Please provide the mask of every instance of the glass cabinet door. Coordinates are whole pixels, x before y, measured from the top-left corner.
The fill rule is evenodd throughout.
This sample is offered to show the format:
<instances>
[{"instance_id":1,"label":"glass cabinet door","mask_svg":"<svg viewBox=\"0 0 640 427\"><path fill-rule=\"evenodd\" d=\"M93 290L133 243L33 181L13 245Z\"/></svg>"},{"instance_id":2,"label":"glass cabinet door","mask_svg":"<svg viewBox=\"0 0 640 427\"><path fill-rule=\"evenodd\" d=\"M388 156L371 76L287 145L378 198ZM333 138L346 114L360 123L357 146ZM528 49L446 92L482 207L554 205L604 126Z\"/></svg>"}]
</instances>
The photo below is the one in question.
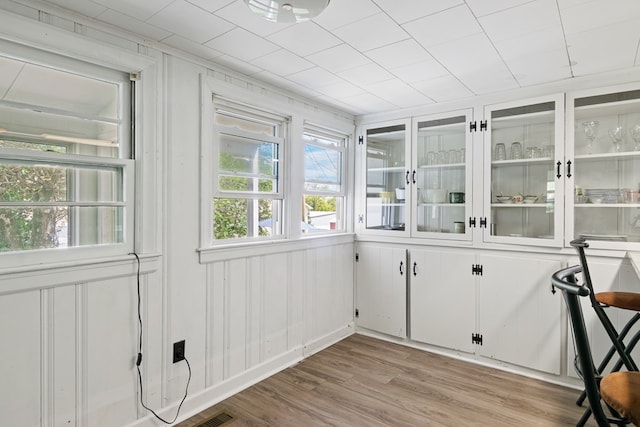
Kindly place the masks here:
<instances>
[{"instance_id":1,"label":"glass cabinet door","mask_svg":"<svg viewBox=\"0 0 640 427\"><path fill-rule=\"evenodd\" d=\"M563 158L563 120L564 104L562 94L516 103L505 104L484 108L487 121L485 139L485 217L486 224L483 233L485 241L557 246L562 246L563 203L562 204L564 172L561 167Z\"/></svg>"},{"instance_id":2,"label":"glass cabinet door","mask_svg":"<svg viewBox=\"0 0 640 427\"><path fill-rule=\"evenodd\" d=\"M407 202L411 192L410 172L406 163L408 158L407 153L409 146L407 142L408 128L408 123L400 123L387 126L365 129L365 137L366 157L365 161L366 185L366 205L365 219L366 229L373 231L378 230L404 232L408 221Z\"/></svg>"},{"instance_id":3,"label":"glass cabinet door","mask_svg":"<svg viewBox=\"0 0 640 427\"><path fill-rule=\"evenodd\" d=\"M449 239L470 239L471 231L466 223L471 204L471 177L467 170L467 155L470 147L471 135L469 124L471 120L471 110L415 119L413 132L414 136L413 159L415 167L412 171L411 179L413 184L415 206L412 234L425 237Z\"/></svg>"},{"instance_id":4,"label":"glass cabinet door","mask_svg":"<svg viewBox=\"0 0 640 427\"><path fill-rule=\"evenodd\" d=\"M567 181L567 210L572 215L567 215L566 242L579 237L587 239L592 247L610 248L631 247L640 248L640 89L605 93L580 95L568 99L569 116L567 134L567 139L574 142L572 152L568 151L567 169L572 158L571 177Z\"/></svg>"}]
</instances>

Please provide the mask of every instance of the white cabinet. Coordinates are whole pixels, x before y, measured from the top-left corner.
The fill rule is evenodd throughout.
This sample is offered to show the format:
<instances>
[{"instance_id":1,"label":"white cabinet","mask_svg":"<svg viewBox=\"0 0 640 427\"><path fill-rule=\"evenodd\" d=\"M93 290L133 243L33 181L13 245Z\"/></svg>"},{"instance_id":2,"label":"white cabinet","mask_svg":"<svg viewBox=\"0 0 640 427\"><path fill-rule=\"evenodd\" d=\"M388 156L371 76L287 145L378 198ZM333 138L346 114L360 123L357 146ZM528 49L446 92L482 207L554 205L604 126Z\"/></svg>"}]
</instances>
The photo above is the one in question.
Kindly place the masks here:
<instances>
[{"instance_id":1,"label":"white cabinet","mask_svg":"<svg viewBox=\"0 0 640 427\"><path fill-rule=\"evenodd\" d=\"M411 248L410 253L410 336L412 340L473 354L476 346L472 341L472 335L475 331L476 317L476 281L472 273L472 267L475 263L476 254L452 250L420 249Z\"/></svg>"},{"instance_id":2,"label":"white cabinet","mask_svg":"<svg viewBox=\"0 0 640 427\"><path fill-rule=\"evenodd\" d=\"M562 299L551 293L550 276L563 267L562 262L529 256L521 256L482 254L478 256L478 263L482 268L482 275L478 280L479 295L478 312L478 330L482 338L482 344L479 348L479 355L554 374L560 374L562 341L561 330L561 309Z\"/></svg>"},{"instance_id":3,"label":"white cabinet","mask_svg":"<svg viewBox=\"0 0 640 427\"><path fill-rule=\"evenodd\" d=\"M640 91L636 86L623 88L584 92L568 96L567 123L567 141L575 141L567 150L566 208L567 212L565 245L575 238L582 237L589 241L591 248L640 250Z\"/></svg>"},{"instance_id":4,"label":"white cabinet","mask_svg":"<svg viewBox=\"0 0 640 427\"><path fill-rule=\"evenodd\" d=\"M484 113L487 123L484 138L484 218L486 225L483 230L483 241L488 242L551 246L562 246L564 168L561 170L564 146L564 99L562 94L484 107Z\"/></svg>"},{"instance_id":5,"label":"white cabinet","mask_svg":"<svg viewBox=\"0 0 640 427\"><path fill-rule=\"evenodd\" d=\"M360 327L403 338L407 336L407 249L385 245L369 244L358 244L356 270L357 277L356 292L356 323Z\"/></svg>"}]
</instances>

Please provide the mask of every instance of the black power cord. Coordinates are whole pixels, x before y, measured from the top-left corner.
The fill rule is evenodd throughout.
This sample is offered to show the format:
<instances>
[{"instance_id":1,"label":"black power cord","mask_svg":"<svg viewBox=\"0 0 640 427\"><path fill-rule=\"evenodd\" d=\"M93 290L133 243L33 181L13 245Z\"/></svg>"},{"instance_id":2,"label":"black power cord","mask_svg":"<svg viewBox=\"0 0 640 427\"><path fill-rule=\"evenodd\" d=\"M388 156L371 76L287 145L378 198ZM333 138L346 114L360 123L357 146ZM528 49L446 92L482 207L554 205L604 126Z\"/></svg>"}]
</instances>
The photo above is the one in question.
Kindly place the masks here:
<instances>
[{"instance_id":1,"label":"black power cord","mask_svg":"<svg viewBox=\"0 0 640 427\"><path fill-rule=\"evenodd\" d=\"M185 394L180 403L174 418L170 421L165 420L152 409L145 404L143 398L143 392L142 377L140 367L142 360L143 325L142 321L141 310L140 272L141 264L138 254L134 252L128 255L134 255L137 261L137 309L139 328L139 345L136 363L136 366L138 375L140 394L140 402L143 407L149 411L159 420L166 424L173 424L177 419L183 404L188 394L188 390L192 374L190 364L185 356L183 360L186 362L188 369L188 378L185 390Z\"/></svg>"}]
</instances>

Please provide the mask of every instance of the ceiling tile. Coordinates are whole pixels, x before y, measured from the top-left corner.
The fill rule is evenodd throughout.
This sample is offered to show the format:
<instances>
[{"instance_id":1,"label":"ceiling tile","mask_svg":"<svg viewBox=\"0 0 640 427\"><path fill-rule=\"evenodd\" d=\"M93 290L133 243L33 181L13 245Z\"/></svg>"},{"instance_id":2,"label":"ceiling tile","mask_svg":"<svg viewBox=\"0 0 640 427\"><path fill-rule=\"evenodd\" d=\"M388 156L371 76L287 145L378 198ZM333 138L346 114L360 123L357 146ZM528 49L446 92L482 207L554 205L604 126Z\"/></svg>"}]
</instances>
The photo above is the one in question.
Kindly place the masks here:
<instances>
[{"instance_id":1,"label":"ceiling tile","mask_svg":"<svg viewBox=\"0 0 640 427\"><path fill-rule=\"evenodd\" d=\"M396 23L384 13L380 13L375 15L368 17L350 25L336 29L334 33L347 43L362 52L397 42L409 38L408 34Z\"/></svg>"},{"instance_id":2,"label":"ceiling tile","mask_svg":"<svg viewBox=\"0 0 640 427\"><path fill-rule=\"evenodd\" d=\"M482 29L476 19L466 5L462 5L404 24L403 28L417 40L422 46L427 47L461 39L473 34L481 33Z\"/></svg>"},{"instance_id":3,"label":"ceiling tile","mask_svg":"<svg viewBox=\"0 0 640 427\"><path fill-rule=\"evenodd\" d=\"M401 24L418 18L436 13L453 7L459 5L464 4L464 0L404 0L400 1L396 0L376 0L379 6L385 10L395 21Z\"/></svg>"},{"instance_id":4,"label":"ceiling tile","mask_svg":"<svg viewBox=\"0 0 640 427\"><path fill-rule=\"evenodd\" d=\"M529 33L513 38L503 40L498 42L494 41L494 45L502 58L507 59L517 58L530 55L538 52L550 50L553 51L560 49L566 50L564 34L561 27L553 27ZM527 49L522 49L524 45Z\"/></svg>"},{"instance_id":5,"label":"ceiling tile","mask_svg":"<svg viewBox=\"0 0 640 427\"><path fill-rule=\"evenodd\" d=\"M564 79L572 77L571 69L565 47L554 51L550 50L541 51L520 56L506 62L508 67L514 75L516 79L521 86L526 86Z\"/></svg>"},{"instance_id":6,"label":"ceiling tile","mask_svg":"<svg viewBox=\"0 0 640 427\"><path fill-rule=\"evenodd\" d=\"M433 101L417 90L398 79L392 79L368 85L368 92L369 92L401 108L403 108L420 105L424 105L432 103Z\"/></svg>"},{"instance_id":7,"label":"ceiling tile","mask_svg":"<svg viewBox=\"0 0 640 427\"><path fill-rule=\"evenodd\" d=\"M478 73L461 74L457 76L463 84L476 94L486 94L514 89L520 86L513 75L506 65L500 62L489 65L483 68L482 72Z\"/></svg>"},{"instance_id":8,"label":"ceiling tile","mask_svg":"<svg viewBox=\"0 0 640 427\"><path fill-rule=\"evenodd\" d=\"M366 92L362 89L346 81L342 80L339 80L335 82L328 85L316 88L320 93L339 99L356 95Z\"/></svg>"},{"instance_id":9,"label":"ceiling tile","mask_svg":"<svg viewBox=\"0 0 640 427\"><path fill-rule=\"evenodd\" d=\"M284 76L314 67L314 64L290 52L283 49L281 49L258 58L252 61L253 64L270 72Z\"/></svg>"},{"instance_id":10,"label":"ceiling tile","mask_svg":"<svg viewBox=\"0 0 640 427\"><path fill-rule=\"evenodd\" d=\"M475 94L471 91L458 80L454 77L450 75L448 75L415 83L412 86L430 98L437 102L444 102L471 97Z\"/></svg>"},{"instance_id":11,"label":"ceiling tile","mask_svg":"<svg viewBox=\"0 0 640 427\"><path fill-rule=\"evenodd\" d=\"M306 56L337 45L341 44L340 40L329 32L310 20L299 24L288 27L267 37L272 42L301 56Z\"/></svg>"},{"instance_id":12,"label":"ceiling tile","mask_svg":"<svg viewBox=\"0 0 640 427\"><path fill-rule=\"evenodd\" d=\"M151 18L147 20L148 23L165 29L181 36L200 43L203 43L234 28L234 25L197 7L182 0L177 0Z\"/></svg>"},{"instance_id":13,"label":"ceiling tile","mask_svg":"<svg viewBox=\"0 0 640 427\"><path fill-rule=\"evenodd\" d=\"M145 21L162 10L176 0L165 0L143 1L117 0L91 0L91 2L99 4L107 8L112 9L124 14L140 20ZM82 1L81 3L91 3Z\"/></svg>"},{"instance_id":14,"label":"ceiling tile","mask_svg":"<svg viewBox=\"0 0 640 427\"><path fill-rule=\"evenodd\" d=\"M209 12L214 12L235 1L236 0L185 0L188 2L205 10Z\"/></svg>"},{"instance_id":15,"label":"ceiling tile","mask_svg":"<svg viewBox=\"0 0 640 427\"><path fill-rule=\"evenodd\" d=\"M327 70L336 73L369 63L369 59L349 45L343 43L343 44L315 53L306 57L306 59Z\"/></svg>"},{"instance_id":16,"label":"ceiling tile","mask_svg":"<svg viewBox=\"0 0 640 427\"><path fill-rule=\"evenodd\" d=\"M465 0L466 3L473 12L476 17L485 16L497 12L515 7L523 4L531 2L535 0L493 0L489 1L485 0Z\"/></svg>"},{"instance_id":17,"label":"ceiling tile","mask_svg":"<svg viewBox=\"0 0 640 427\"><path fill-rule=\"evenodd\" d=\"M346 80L359 86L368 85L375 82L392 79L394 76L386 70L375 63L370 62L367 64L360 66L338 73L338 75Z\"/></svg>"},{"instance_id":18,"label":"ceiling tile","mask_svg":"<svg viewBox=\"0 0 640 427\"><path fill-rule=\"evenodd\" d=\"M319 67L316 67L286 76L288 79L302 85L317 88L337 83L343 80L336 75L329 72Z\"/></svg>"},{"instance_id":19,"label":"ceiling tile","mask_svg":"<svg viewBox=\"0 0 640 427\"><path fill-rule=\"evenodd\" d=\"M232 30L205 43L205 45L216 50L245 61L249 61L274 51L278 50L278 46L264 39L241 28L237 27Z\"/></svg>"},{"instance_id":20,"label":"ceiling tile","mask_svg":"<svg viewBox=\"0 0 640 427\"><path fill-rule=\"evenodd\" d=\"M640 42L640 20L618 23L575 34L568 34L567 38L569 54L574 72L576 76L596 73L615 70L632 66L635 64L638 46ZM612 40L615 40L615 45L612 45Z\"/></svg>"},{"instance_id":21,"label":"ceiling tile","mask_svg":"<svg viewBox=\"0 0 640 427\"><path fill-rule=\"evenodd\" d=\"M566 8L561 10L562 22L567 35L604 27L610 25L634 19L640 19L640 2L636 0L616 0L612 2L594 1Z\"/></svg>"},{"instance_id":22,"label":"ceiling tile","mask_svg":"<svg viewBox=\"0 0 640 427\"><path fill-rule=\"evenodd\" d=\"M215 12L215 15L220 17L236 25L244 28L251 32L261 36L266 36L282 30L285 28L295 24L284 24L271 22L264 19L249 10L243 0L236 0L235 2L231 3Z\"/></svg>"},{"instance_id":23,"label":"ceiling tile","mask_svg":"<svg viewBox=\"0 0 640 427\"><path fill-rule=\"evenodd\" d=\"M414 40L403 40L389 45L367 51L366 55L371 59L380 65L387 68L396 68L416 63L433 60L433 57L421 46Z\"/></svg>"},{"instance_id":24,"label":"ceiling tile","mask_svg":"<svg viewBox=\"0 0 640 427\"><path fill-rule=\"evenodd\" d=\"M142 35L151 40L158 41L170 36L172 33L158 27L148 24L144 22L110 9L108 9L97 17L99 20L127 30L133 33Z\"/></svg>"},{"instance_id":25,"label":"ceiling tile","mask_svg":"<svg viewBox=\"0 0 640 427\"><path fill-rule=\"evenodd\" d=\"M351 24L373 15L377 14L381 12L380 8L374 4L371 0L358 0L338 1L334 0L329 3L329 5L320 15L312 20L324 28L331 30Z\"/></svg>"},{"instance_id":26,"label":"ceiling tile","mask_svg":"<svg viewBox=\"0 0 640 427\"><path fill-rule=\"evenodd\" d=\"M255 78L272 84L285 89L293 93L298 93L308 97L314 98L315 97L320 96L320 93L302 85L300 85L292 81L277 74L273 73L269 71L264 70L259 72L251 76Z\"/></svg>"},{"instance_id":27,"label":"ceiling tile","mask_svg":"<svg viewBox=\"0 0 640 427\"><path fill-rule=\"evenodd\" d=\"M495 43L503 40L515 38L530 33L551 29L562 29L560 18L555 0L538 0L526 4L489 15L479 19L481 25L488 36Z\"/></svg>"},{"instance_id":28,"label":"ceiling tile","mask_svg":"<svg viewBox=\"0 0 640 427\"><path fill-rule=\"evenodd\" d=\"M356 95L340 98L340 101L352 107L354 112L355 110L360 114L372 113L376 112L397 110L397 106L386 101L370 93L362 93Z\"/></svg>"},{"instance_id":29,"label":"ceiling tile","mask_svg":"<svg viewBox=\"0 0 640 427\"><path fill-rule=\"evenodd\" d=\"M442 76L449 75L449 73L440 63L433 59L429 60L396 68L391 68L390 72L397 77L409 83L424 81L425 80L437 78Z\"/></svg>"}]
</instances>

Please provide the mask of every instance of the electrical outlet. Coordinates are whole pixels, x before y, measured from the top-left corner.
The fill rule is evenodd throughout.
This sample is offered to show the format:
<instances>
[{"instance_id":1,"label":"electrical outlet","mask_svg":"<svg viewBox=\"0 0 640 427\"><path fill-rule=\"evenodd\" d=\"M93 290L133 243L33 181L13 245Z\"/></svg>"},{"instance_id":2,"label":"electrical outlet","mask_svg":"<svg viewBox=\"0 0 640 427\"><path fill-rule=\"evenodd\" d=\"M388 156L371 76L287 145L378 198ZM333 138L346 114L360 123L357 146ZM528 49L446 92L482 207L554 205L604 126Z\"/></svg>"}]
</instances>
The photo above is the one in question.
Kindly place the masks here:
<instances>
[{"instance_id":1,"label":"electrical outlet","mask_svg":"<svg viewBox=\"0 0 640 427\"><path fill-rule=\"evenodd\" d=\"M185 340L181 340L183 341L175 342L173 345L173 363L176 363L185 359Z\"/></svg>"}]
</instances>

